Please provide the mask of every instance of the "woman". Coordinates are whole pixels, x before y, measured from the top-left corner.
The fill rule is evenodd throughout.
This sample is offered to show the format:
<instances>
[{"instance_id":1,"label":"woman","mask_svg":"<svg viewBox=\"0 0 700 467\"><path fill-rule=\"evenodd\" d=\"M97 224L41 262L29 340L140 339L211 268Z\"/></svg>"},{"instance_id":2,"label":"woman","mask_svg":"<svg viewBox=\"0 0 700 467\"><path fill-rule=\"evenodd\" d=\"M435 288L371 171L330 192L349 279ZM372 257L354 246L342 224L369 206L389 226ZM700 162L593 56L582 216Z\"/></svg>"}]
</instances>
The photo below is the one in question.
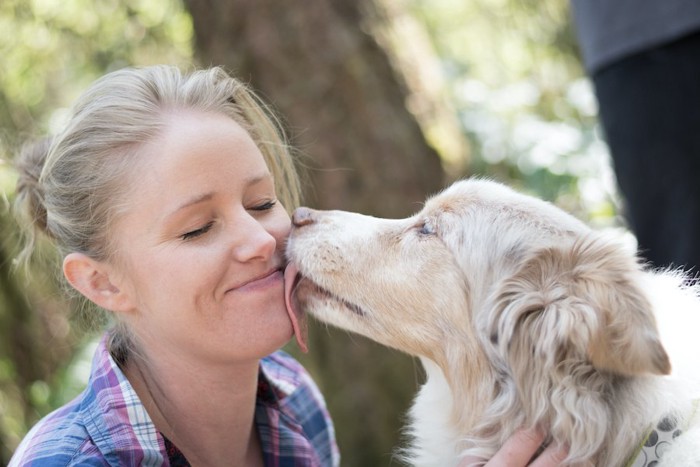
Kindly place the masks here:
<instances>
[{"instance_id":1,"label":"woman","mask_svg":"<svg viewBox=\"0 0 700 467\"><path fill-rule=\"evenodd\" d=\"M291 158L275 121L246 87L217 68L184 74L170 66L117 70L97 81L77 102L65 129L39 151L28 151L19 160L18 200L32 225L55 242L63 257L63 273L69 284L95 305L110 312L115 323L97 348L88 387L77 399L44 418L26 435L10 465L195 465L200 466L339 465L339 457L331 421L319 391L301 365L279 350L295 332L301 347L305 346L297 317L287 315L283 296L284 240L291 226L287 210L298 201L298 182ZM530 436L529 443L516 440L504 448L504 455L520 454L524 466L541 441ZM31 250L35 236L30 234L26 254Z\"/></svg>"}]
</instances>

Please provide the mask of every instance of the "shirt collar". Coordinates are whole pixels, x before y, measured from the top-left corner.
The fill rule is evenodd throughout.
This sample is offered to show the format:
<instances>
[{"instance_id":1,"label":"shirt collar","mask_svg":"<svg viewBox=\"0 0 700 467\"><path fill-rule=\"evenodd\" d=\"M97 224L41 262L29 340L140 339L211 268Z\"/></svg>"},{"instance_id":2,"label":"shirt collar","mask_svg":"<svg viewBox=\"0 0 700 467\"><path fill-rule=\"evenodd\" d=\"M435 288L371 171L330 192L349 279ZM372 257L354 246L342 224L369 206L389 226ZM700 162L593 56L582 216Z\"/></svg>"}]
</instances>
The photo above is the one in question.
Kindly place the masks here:
<instances>
[{"instance_id":1,"label":"shirt collar","mask_svg":"<svg viewBox=\"0 0 700 467\"><path fill-rule=\"evenodd\" d=\"M110 464L121 465L159 466L163 464L165 450L163 441L135 391L107 349L108 334L100 340L93 359L92 369L84 401L86 409L86 428L98 448Z\"/></svg>"}]
</instances>

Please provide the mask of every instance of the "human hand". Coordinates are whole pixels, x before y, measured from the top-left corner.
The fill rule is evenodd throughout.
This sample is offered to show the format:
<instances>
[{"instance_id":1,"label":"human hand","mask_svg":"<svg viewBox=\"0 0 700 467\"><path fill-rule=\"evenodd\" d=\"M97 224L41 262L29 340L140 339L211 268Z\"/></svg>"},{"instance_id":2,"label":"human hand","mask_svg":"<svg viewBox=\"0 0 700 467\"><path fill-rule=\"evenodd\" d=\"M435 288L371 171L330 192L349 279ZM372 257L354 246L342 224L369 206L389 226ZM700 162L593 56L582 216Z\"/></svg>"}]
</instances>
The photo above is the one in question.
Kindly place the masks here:
<instances>
[{"instance_id":1,"label":"human hand","mask_svg":"<svg viewBox=\"0 0 700 467\"><path fill-rule=\"evenodd\" d=\"M486 463L484 467L558 467L565 458L567 454L566 450L561 447L553 446L549 446L533 460L532 458L540 447L544 441L544 435L538 431L533 429L528 430L523 429L518 431L511 436L494 456L493 458ZM459 467L466 467L479 464L480 459L469 457L464 459L460 462Z\"/></svg>"}]
</instances>

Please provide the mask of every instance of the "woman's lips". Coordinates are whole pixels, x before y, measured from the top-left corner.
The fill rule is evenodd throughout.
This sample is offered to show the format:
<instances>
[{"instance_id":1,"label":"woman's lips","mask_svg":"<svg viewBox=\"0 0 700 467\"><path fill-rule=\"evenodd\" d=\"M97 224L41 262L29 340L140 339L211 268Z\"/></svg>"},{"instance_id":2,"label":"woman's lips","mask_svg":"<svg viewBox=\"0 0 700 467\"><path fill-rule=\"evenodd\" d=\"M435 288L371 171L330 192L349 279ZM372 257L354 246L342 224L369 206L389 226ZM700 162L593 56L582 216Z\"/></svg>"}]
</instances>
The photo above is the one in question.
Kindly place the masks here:
<instances>
[{"instance_id":1,"label":"woman's lips","mask_svg":"<svg viewBox=\"0 0 700 467\"><path fill-rule=\"evenodd\" d=\"M281 268L275 268L262 275L237 285L229 289L228 292L237 291L249 291L266 288L272 285L278 284L283 278L283 272Z\"/></svg>"}]
</instances>

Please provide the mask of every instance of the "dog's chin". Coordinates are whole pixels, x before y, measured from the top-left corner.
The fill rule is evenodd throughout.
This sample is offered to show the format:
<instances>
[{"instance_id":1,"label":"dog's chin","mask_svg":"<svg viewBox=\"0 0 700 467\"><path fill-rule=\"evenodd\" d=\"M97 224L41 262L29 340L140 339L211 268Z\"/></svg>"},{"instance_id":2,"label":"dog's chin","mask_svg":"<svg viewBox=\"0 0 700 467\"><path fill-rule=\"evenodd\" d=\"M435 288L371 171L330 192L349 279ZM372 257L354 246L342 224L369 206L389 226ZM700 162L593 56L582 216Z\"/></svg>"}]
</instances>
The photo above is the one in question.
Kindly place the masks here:
<instances>
[{"instance_id":1,"label":"dog's chin","mask_svg":"<svg viewBox=\"0 0 700 467\"><path fill-rule=\"evenodd\" d=\"M304 276L299 276L294 289L294 294L297 301L308 312L320 320L345 329L358 331L357 327L360 322L366 320L369 315L365 309L358 305L348 300L342 298L308 278Z\"/></svg>"}]
</instances>

